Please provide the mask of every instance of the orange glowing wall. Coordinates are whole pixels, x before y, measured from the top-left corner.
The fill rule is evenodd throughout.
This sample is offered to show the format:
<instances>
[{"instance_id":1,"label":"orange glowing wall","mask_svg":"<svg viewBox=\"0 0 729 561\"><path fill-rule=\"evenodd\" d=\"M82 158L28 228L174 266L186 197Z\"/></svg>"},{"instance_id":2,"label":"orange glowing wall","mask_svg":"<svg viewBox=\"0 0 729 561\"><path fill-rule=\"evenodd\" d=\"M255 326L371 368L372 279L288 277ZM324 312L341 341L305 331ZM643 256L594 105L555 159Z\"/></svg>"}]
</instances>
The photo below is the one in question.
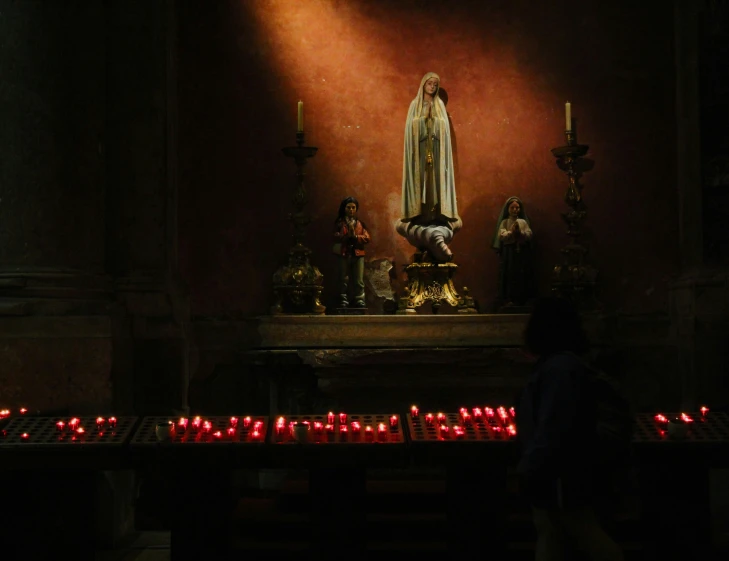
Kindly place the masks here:
<instances>
[{"instance_id":1,"label":"orange glowing wall","mask_svg":"<svg viewBox=\"0 0 729 561\"><path fill-rule=\"evenodd\" d=\"M557 167L549 149L564 143L564 102L570 100L581 142L589 144L594 167L583 179L592 262L601 270L602 301L610 308L646 312L666 309L667 281L677 268L677 234L672 6L670 2L482 0L449 2L418 0L223 0L179 3L180 256L190 287L194 315L265 314L271 303L271 276L285 260L291 242L290 213L295 167L280 149L295 142L297 100L304 100L306 141L320 150L307 167L311 222L306 243L313 249L312 261L325 275L325 304L333 306L336 273L330 234L340 199L354 194L373 237L367 259L392 258L400 272L414 251L392 228L399 212L405 116L424 72L439 72L453 128L458 203L464 226L451 243L459 269L456 286L466 285L487 310L496 292L497 260L490 247L498 211L507 197L517 194L524 200L537 241L540 289L548 292L550 268L560 261L559 249L568 242L560 215L565 209L566 176Z\"/></svg>"}]
</instances>

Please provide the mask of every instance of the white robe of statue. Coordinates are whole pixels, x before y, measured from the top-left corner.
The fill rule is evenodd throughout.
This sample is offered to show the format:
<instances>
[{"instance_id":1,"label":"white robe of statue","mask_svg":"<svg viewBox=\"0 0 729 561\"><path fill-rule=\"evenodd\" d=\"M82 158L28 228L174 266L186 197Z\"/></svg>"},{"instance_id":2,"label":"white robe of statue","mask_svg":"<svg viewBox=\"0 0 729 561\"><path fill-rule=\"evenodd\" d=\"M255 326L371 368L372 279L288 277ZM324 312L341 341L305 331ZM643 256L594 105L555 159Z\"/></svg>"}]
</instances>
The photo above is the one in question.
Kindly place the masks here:
<instances>
[{"instance_id":1,"label":"white robe of statue","mask_svg":"<svg viewBox=\"0 0 729 561\"><path fill-rule=\"evenodd\" d=\"M463 224L457 210L450 128L445 105L438 95L440 80L437 74L430 72L422 78L416 98L411 102L405 126L401 212L401 218L395 223L396 231L408 240L410 244L419 249L427 249L438 261L449 261L453 255L447 245ZM432 101L428 100L426 94L430 94Z\"/></svg>"}]
</instances>

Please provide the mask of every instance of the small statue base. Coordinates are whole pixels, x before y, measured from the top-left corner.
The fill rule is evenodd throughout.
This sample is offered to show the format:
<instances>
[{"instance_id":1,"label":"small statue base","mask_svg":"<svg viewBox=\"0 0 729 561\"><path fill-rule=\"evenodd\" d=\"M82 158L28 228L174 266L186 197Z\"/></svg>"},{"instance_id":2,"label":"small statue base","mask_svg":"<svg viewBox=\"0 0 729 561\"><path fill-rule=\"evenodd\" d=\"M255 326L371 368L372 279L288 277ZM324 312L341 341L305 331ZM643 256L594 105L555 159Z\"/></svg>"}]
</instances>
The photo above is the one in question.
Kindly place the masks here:
<instances>
[{"instance_id":1,"label":"small statue base","mask_svg":"<svg viewBox=\"0 0 729 561\"><path fill-rule=\"evenodd\" d=\"M320 303L322 288L321 286L306 286L300 285L296 286L274 286L275 303L271 308L272 315L287 314L311 314L320 315L325 313L326 307Z\"/></svg>"},{"instance_id":2,"label":"small statue base","mask_svg":"<svg viewBox=\"0 0 729 561\"><path fill-rule=\"evenodd\" d=\"M335 313L338 315L367 315L367 307L340 307L335 309Z\"/></svg>"},{"instance_id":3,"label":"small statue base","mask_svg":"<svg viewBox=\"0 0 729 561\"><path fill-rule=\"evenodd\" d=\"M309 263L310 250L298 243L289 251L289 263L277 270L273 277L275 302L271 309L271 313L275 315L282 314L314 314L319 315L325 313L326 307L321 304L321 299L323 275L317 268Z\"/></svg>"},{"instance_id":4,"label":"small statue base","mask_svg":"<svg viewBox=\"0 0 729 561\"><path fill-rule=\"evenodd\" d=\"M417 313L417 309L430 301L433 314L437 314L442 304L446 303L457 309L459 313L478 313L474 299L468 295L468 289L464 286L464 297L459 296L453 282L453 277L458 268L457 264L450 262L443 263L425 261L424 254L416 253L412 263L405 268L408 278L405 296L399 299L397 314L402 315Z\"/></svg>"}]
</instances>

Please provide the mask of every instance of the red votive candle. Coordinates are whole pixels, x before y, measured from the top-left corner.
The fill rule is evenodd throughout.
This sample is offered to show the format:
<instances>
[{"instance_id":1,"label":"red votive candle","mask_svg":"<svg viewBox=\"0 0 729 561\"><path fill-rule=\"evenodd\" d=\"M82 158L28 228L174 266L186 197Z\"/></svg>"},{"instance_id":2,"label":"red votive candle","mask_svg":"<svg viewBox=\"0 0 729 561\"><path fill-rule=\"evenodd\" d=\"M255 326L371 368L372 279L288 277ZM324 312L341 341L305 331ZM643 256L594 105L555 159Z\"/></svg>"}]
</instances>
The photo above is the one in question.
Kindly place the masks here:
<instances>
[{"instance_id":1,"label":"red votive candle","mask_svg":"<svg viewBox=\"0 0 729 561\"><path fill-rule=\"evenodd\" d=\"M64 430L65 426L65 425L64 421L60 420L56 423L56 427L59 432L61 432Z\"/></svg>"},{"instance_id":2,"label":"red votive candle","mask_svg":"<svg viewBox=\"0 0 729 561\"><path fill-rule=\"evenodd\" d=\"M371 426L367 425L366 427L365 425L365 437L368 439L370 439L374 437L373 429Z\"/></svg>"},{"instance_id":3,"label":"red votive candle","mask_svg":"<svg viewBox=\"0 0 729 561\"><path fill-rule=\"evenodd\" d=\"M323 423L318 421L315 421L313 424L314 431L317 432L322 432L323 428ZM332 417L333 419L333 414Z\"/></svg>"},{"instance_id":4,"label":"red votive candle","mask_svg":"<svg viewBox=\"0 0 729 561\"><path fill-rule=\"evenodd\" d=\"M344 434L348 433L348 426L346 425L341 425L340 424L339 429L340 434Z\"/></svg>"},{"instance_id":5,"label":"red votive candle","mask_svg":"<svg viewBox=\"0 0 729 561\"><path fill-rule=\"evenodd\" d=\"M236 431L235 427L228 427L226 431L228 436L232 437L235 435Z\"/></svg>"},{"instance_id":6,"label":"red votive candle","mask_svg":"<svg viewBox=\"0 0 729 561\"><path fill-rule=\"evenodd\" d=\"M188 423L188 419L183 417L182 417L178 419L178 423L177 424L183 431L187 429Z\"/></svg>"},{"instance_id":7,"label":"red votive candle","mask_svg":"<svg viewBox=\"0 0 729 561\"><path fill-rule=\"evenodd\" d=\"M203 432L209 433L212 429L212 423L209 421L204 421L202 426L203 430Z\"/></svg>"},{"instance_id":8,"label":"red votive candle","mask_svg":"<svg viewBox=\"0 0 729 561\"><path fill-rule=\"evenodd\" d=\"M97 417L96 422L97 428L102 429L105 424L106 420L102 417Z\"/></svg>"},{"instance_id":9,"label":"red votive candle","mask_svg":"<svg viewBox=\"0 0 729 561\"><path fill-rule=\"evenodd\" d=\"M503 406L499 406L497 410L498 414L500 418L505 424L508 420L508 414L506 410Z\"/></svg>"},{"instance_id":10,"label":"red votive candle","mask_svg":"<svg viewBox=\"0 0 729 561\"><path fill-rule=\"evenodd\" d=\"M246 416L243 420L243 425L246 429L247 428L250 426L252 420L250 416Z\"/></svg>"},{"instance_id":11,"label":"red votive candle","mask_svg":"<svg viewBox=\"0 0 729 561\"><path fill-rule=\"evenodd\" d=\"M110 427L115 428L117 424L117 420L116 417L111 417L108 419L108 423Z\"/></svg>"},{"instance_id":12,"label":"red votive candle","mask_svg":"<svg viewBox=\"0 0 729 561\"><path fill-rule=\"evenodd\" d=\"M334 424L335 420L335 416L333 412L331 410L327 415L327 423L330 424Z\"/></svg>"},{"instance_id":13,"label":"red votive candle","mask_svg":"<svg viewBox=\"0 0 729 561\"><path fill-rule=\"evenodd\" d=\"M347 421L347 414L343 412L339 413L339 420L340 424L345 424Z\"/></svg>"},{"instance_id":14,"label":"red votive candle","mask_svg":"<svg viewBox=\"0 0 729 561\"><path fill-rule=\"evenodd\" d=\"M28 409L24 407L22 407L19 409L19 413L22 415L26 414L28 411Z\"/></svg>"},{"instance_id":15,"label":"red votive candle","mask_svg":"<svg viewBox=\"0 0 729 561\"><path fill-rule=\"evenodd\" d=\"M391 427L397 427L398 423L398 416L396 415L392 415L391 417L390 415L389 422Z\"/></svg>"},{"instance_id":16,"label":"red votive candle","mask_svg":"<svg viewBox=\"0 0 729 561\"><path fill-rule=\"evenodd\" d=\"M222 437L222 432L218 430L213 433L213 437L217 439L223 438Z\"/></svg>"},{"instance_id":17,"label":"red votive candle","mask_svg":"<svg viewBox=\"0 0 729 561\"><path fill-rule=\"evenodd\" d=\"M229 421L230 426L234 428L237 427L238 423L238 418L236 417L231 417Z\"/></svg>"},{"instance_id":18,"label":"red votive candle","mask_svg":"<svg viewBox=\"0 0 729 561\"><path fill-rule=\"evenodd\" d=\"M514 407L510 407L509 409L509 413L514 419L516 416L516 412Z\"/></svg>"},{"instance_id":19,"label":"red votive candle","mask_svg":"<svg viewBox=\"0 0 729 561\"><path fill-rule=\"evenodd\" d=\"M79 426L80 420L80 419L74 417L69 420L68 425L72 430L74 430Z\"/></svg>"},{"instance_id":20,"label":"red votive candle","mask_svg":"<svg viewBox=\"0 0 729 561\"><path fill-rule=\"evenodd\" d=\"M426 423L429 425L432 425L434 421L434 415L431 413L427 413L425 416Z\"/></svg>"},{"instance_id":21,"label":"red votive candle","mask_svg":"<svg viewBox=\"0 0 729 561\"><path fill-rule=\"evenodd\" d=\"M419 415L419 408L416 406L418 405L412 405L411 408L411 415L413 418L417 418Z\"/></svg>"},{"instance_id":22,"label":"red votive candle","mask_svg":"<svg viewBox=\"0 0 729 561\"><path fill-rule=\"evenodd\" d=\"M0 410L0 418L8 417L10 414L10 410L6 409L2 409L4 410Z\"/></svg>"},{"instance_id":23,"label":"red votive candle","mask_svg":"<svg viewBox=\"0 0 729 561\"><path fill-rule=\"evenodd\" d=\"M255 439L260 439L261 435L261 433L257 430L253 430L250 435L252 439L257 440Z\"/></svg>"},{"instance_id":24,"label":"red votive candle","mask_svg":"<svg viewBox=\"0 0 729 561\"><path fill-rule=\"evenodd\" d=\"M329 433L333 433L334 431L334 424L327 424L325 427L326 432Z\"/></svg>"},{"instance_id":25,"label":"red votive candle","mask_svg":"<svg viewBox=\"0 0 729 561\"><path fill-rule=\"evenodd\" d=\"M483 412L481 408L473 408L473 410L472 410L474 418L480 418L483 416Z\"/></svg>"},{"instance_id":26,"label":"red votive candle","mask_svg":"<svg viewBox=\"0 0 729 561\"><path fill-rule=\"evenodd\" d=\"M359 432L361 429L361 425L358 421L354 421L351 423L351 427L353 431Z\"/></svg>"},{"instance_id":27,"label":"red votive candle","mask_svg":"<svg viewBox=\"0 0 729 561\"><path fill-rule=\"evenodd\" d=\"M444 413L440 412L438 413L437 413L436 417L439 422L443 422L446 420L446 416Z\"/></svg>"},{"instance_id":28,"label":"red votive candle","mask_svg":"<svg viewBox=\"0 0 729 561\"><path fill-rule=\"evenodd\" d=\"M689 423L693 422L694 421L692 417L685 413L681 413L680 417L684 422Z\"/></svg>"},{"instance_id":29,"label":"red votive candle","mask_svg":"<svg viewBox=\"0 0 729 561\"><path fill-rule=\"evenodd\" d=\"M25 441L29 440L29 435L26 431L26 433L22 433L20 439L21 437L21 440Z\"/></svg>"}]
</instances>

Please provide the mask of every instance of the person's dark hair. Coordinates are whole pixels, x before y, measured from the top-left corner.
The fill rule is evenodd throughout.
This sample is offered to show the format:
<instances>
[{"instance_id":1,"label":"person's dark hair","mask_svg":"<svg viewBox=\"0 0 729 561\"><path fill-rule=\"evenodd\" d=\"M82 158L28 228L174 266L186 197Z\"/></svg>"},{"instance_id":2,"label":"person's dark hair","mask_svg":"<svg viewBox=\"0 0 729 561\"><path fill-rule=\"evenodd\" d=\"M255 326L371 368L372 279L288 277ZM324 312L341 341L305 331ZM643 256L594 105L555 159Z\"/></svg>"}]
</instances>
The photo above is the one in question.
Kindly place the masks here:
<instances>
[{"instance_id":1,"label":"person's dark hair","mask_svg":"<svg viewBox=\"0 0 729 561\"><path fill-rule=\"evenodd\" d=\"M345 218L345 209L347 204L352 203L356 205L357 211L359 208L359 202L355 197L349 196L343 200L340 204L337 218L335 222Z\"/></svg>"},{"instance_id":2,"label":"person's dark hair","mask_svg":"<svg viewBox=\"0 0 729 561\"><path fill-rule=\"evenodd\" d=\"M524 340L527 350L537 356L547 356L559 352L573 352L579 355L586 353L589 349L589 342L582 326L580 315L572 302L563 298L545 297L537 300L527 324L524 335Z\"/></svg>"}]
</instances>

